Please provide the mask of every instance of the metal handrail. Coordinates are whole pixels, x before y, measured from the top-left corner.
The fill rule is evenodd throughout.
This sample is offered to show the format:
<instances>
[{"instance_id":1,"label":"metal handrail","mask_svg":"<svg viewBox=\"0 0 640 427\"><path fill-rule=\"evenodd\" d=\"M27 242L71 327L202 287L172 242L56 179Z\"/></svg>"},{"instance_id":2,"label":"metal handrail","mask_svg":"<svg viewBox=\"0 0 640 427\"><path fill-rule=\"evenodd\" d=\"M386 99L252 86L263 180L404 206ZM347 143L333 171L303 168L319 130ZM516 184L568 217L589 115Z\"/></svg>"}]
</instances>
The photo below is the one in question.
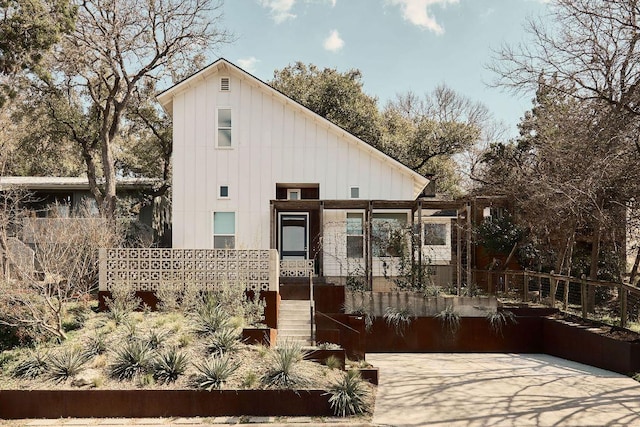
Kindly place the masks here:
<instances>
[{"instance_id":1,"label":"metal handrail","mask_svg":"<svg viewBox=\"0 0 640 427\"><path fill-rule=\"evenodd\" d=\"M316 311L316 314L318 314L346 328L358 334L360 334L360 332L353 328L319 311Z\"/></svg>"},{"instance_id":2,"label":"metal handrail","mask_svg":"<svg viewBox=\"0 0 640 427\"><path fill-rule=\"evenodd\" d=\"M314 346L316 341L315 330L315 319L314 317L315 309L313 279L313 275L312 271L309 275L310 291L310 310L311 320L310 324L311 332L311 341Z\"/></svg>"}]
</instances>

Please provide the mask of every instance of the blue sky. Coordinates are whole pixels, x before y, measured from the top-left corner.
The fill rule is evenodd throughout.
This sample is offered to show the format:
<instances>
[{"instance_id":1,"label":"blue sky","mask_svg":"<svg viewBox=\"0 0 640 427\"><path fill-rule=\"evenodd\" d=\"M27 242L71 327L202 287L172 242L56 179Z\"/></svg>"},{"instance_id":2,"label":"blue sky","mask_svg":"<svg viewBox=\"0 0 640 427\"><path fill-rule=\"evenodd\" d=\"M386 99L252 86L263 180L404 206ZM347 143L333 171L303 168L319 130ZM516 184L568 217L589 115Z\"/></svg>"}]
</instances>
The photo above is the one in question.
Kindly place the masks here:
<instances>
[{"instance_id":1,"label":"blue sky","mask_svg":"<svg viewBox=\"0 0 640 427\"><path fill-rule=\"evenodd\" d=\"M484 103L498 121L505 125L507 138L517 135L516 124L531 104L532 93L517 95L487 86L496 77L485 67L492 59L492 51L505 42L514 43L527 40L522 26L527 17L544 15L548 0L226 0L224 7L224 25L236 35L236 42L218 49L216 53L266 81L272 80L273 72L297 61L345 71L352 68L362 70L365 93L377 97L381 107L398 93L410 90L420 94L431 91L436 85L444 83L472 100Z\"/></svg>"}]
</instances>

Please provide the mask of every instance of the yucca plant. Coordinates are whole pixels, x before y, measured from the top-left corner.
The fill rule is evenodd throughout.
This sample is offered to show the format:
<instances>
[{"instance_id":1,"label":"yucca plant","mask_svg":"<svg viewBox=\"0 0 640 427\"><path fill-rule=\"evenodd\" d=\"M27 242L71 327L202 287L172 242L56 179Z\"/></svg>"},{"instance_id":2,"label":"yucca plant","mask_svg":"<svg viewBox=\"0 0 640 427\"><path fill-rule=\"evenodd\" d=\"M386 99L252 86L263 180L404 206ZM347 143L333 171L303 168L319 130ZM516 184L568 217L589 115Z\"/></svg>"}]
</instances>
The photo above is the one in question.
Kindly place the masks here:
<instances>
[{"instance_id":1,"label":"yucca plant","mask_svg":"<svg viewBox=\"0 0 640 427\"><path fill-rule=\"evenodd\" d=\"M106 352L108 343L107 338L107 334L103 333L96 333L95 335L91 336L86 340L85 345L85 352L89 355L96 356L102 354Z\"/></svg>"},{"instance_id":2,"label":"yucca plant","mask_svg":"<svg viewBox=\"0 0 640 427\"><path fill-rule=\"evenodd\" d=\"M338 358L336 356L330 355L332 356L327 357L324 362L325 366L326 366L331 369L341 369L342 367L342 361Z\"/></svg>"},{"instance_id":3,"label":"yucca plant","mask_svg":"<svg viewBox=\"0 0 640 427\"><path fill-rule=\"evenodd\" d=\"M154 329L148 332L147 339L148 344L151 349L155 350L161 347L170 335L169 331L162 329Z\"/></svg>"},{"instance_id":4,"label":"yucca plant","mask_svg":"<svg viewBox=\"0 0 640 427\"><path fill-rule=\"evenodd\" d=\"M447 306L439 313L435 317L439 319L443 329L452 336L456 334L460 327L460 315L454 310L452 306Z\"/></svg>"},{"instance_id":5,"label":"yucca plant","mask_svg":"<svg viewBox=\"0 0 640 427\"><path fill-rule=\"evenodd\" d=\"M239 366L239 364L233 362L229 356L222 357L211 357L204 360L201 364L195 363L193 365L197 372L194 379L194 384L197 388L209 391L220 388Z\"/></svg>"},{"instance_id":6,"label":"yucca plant","mask_svg":"<svg viewBox=\"0 0 640 427\"><path fill-rule=\"evenodd\" d=\"M31 350L28 354L14 369L13 374L17 377L31 379L35 378L45 373L48 368L48 360L49 358L48 353L38 350Z\"/></svg>"},{"instance_id":7,"label":"yucca plant","mask_svg":"<svg viewBox=\"0 0 640 427\"><path fill-rule=\"evenodd\" d=\"M413 314L410 309L407 308L397 309L393 307L387 307L385 311L384 318L387 325L393 328L396 334L400 336L404 336L405 331L410 325L413 319Z\"/></svg>"},{"instance_id":8,"label":"yucca plant","mask_svg":"<svg viewBox=\"0 0 640 427\"><path fill-rule=\"evenodd\" d=\"M91 358L91 356L81 349L77 348L68 348L53 354L49 357L48 364L48 376L56 382L62 382L73 376L77 375Z\"/></svg>"},{"instance_id":9,"label":"yucca plant","mask_svg":"<svg viewBox=\"0 0 640 427\"><path fill-rule=\"evenodd\" d=\"M115 350L115 357L113 362L110 367L111 375L121 380L130 379L146 371L150 365L152 358L152 350L146 343L135 339L126 342Z\"/></svg>"},{"instance_id":10,"label":"yucca plant","mask_svg":"<svg viewBox=\"0 0 640 427\"><path fill-rule=\"evenodd\" d=\"M492 332L497 335L503 336L503 327L508 323L517 324L517 321L513 312L507 310L505 311L496 311L487 312L486 318L489 324L489 326Z\"/></svg>"},{"instance_id":11,"label":"yucca plant","mask_svg":"<svg viewBox=\"0 0 640 427\"><path fill-rule=\"evenodd\" d=\"M207 348L210 353L214 355L220 356L225 353L235 351L238 347L240 338L237 330L230 328L223 328L216 331L211 337L207 345Z\"/></svg>"},{"instance_id":12,"label":"yucca plant","mask_svg":"<svg viewBox=\"0 0 640 427\"><path fill-rule=\"evenodd\" d=\"M217 305L212 298L207 298L199 305L194 316L194 329L198 334L205 335L212 335L220 329L226 328L229 324L228 315L218 303Z\"/></svg>"},{"instance_id":13,"label":"yucca plant","mask_svg":"<svg viewBox=\"0 0 640 427\"><path fill-rule=\"evenodd\" d=\"M180 375L184 374L187 368L187 363L188 359L186 354L174 347L172 347L163 352L159 353L153 363L153 376L155 380L161 383L168 383L175 382Z\"/></svg>"},{"instance_id":14,"label":"yucca plant","mask_svg":"<svg viewBox=\"0 0 640 427\"><path fill-rule=\"evenodd\" d=\"M345 373L341 380L334 384L329 388L328 393L330 395L329 402L333 411L336 416L342 416L342 417L361 414L368 412L370 408L367 402L367 398L369 393L366 386L360 376L359 372L355 370L350 370Z\"/></svg>"},{"instance_id":15,"label":"yucca plant","mask_svg":"<svg viewBox=\"0 0 640 427\"><path fill-rule=\"evenodd\" d=\"M304 357L304 353L301 345L295 342L288 341L271 352L271 366L267 373L262 378L263 383L271 387L290 388L307 385L310 381L297 371L296 366Z\"/></svg>"}]
</instances>

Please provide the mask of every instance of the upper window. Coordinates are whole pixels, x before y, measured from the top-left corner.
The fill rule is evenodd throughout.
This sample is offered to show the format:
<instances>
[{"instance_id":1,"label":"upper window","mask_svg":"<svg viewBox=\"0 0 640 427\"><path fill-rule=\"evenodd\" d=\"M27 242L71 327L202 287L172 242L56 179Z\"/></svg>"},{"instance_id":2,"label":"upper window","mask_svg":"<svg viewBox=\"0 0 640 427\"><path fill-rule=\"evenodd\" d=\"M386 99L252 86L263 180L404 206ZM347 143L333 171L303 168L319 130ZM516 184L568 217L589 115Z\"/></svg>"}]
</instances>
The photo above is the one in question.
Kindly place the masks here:
<instances>
[{"instance_id":1,"label":"upper window","mask_svg":"<svg viewBox=\"0 0 640 427\"><path fill-rule=\"evenodd\" d=\"M301 198L301 190L299 189L288 189L287 192L287 199L290 200L300 200Z\"/></svg>"},{"instance_id":2,"label":"upper window","mask_svg":"<svg viewBox=\"0 0 640 427\"><path fill-rule=\"evenodd\" d=\"M220 108L217 112L217 147L228 148L232 146L232 120L231 109L227 108Z\"/></svg>"},{"instance_id":3,"label":"upper window","mask_svg":"<svg viewBox=\"0 0 640 427\"><path fill-rule=\"evenodd\" d=\"M219 187L219 193L218 197L221 198L229 198L229 187L225 185Z\"/></svg>"},{"instance_id":4,"label":"upper window","mask_svg":"<svg viewBox=\"0 0 640 427\"><path fill-rule=\"evenodd\" d=\"M360 198L360 196L359 187L350 187L350 198L352 199L356 199Z\"/></svg>"},{"instance_id":5,"label":"upper window","mask_svg":"<svg viewBox=\"0 0 640 427\"><path fill-rule=\"evenodd\" d=\"M213 224L214 232L214 248L225 249L235 249L235 212L214 212Z\"/></svg>"},{"instance_id":6,"label":"upper window","mask_svg":"<svg viewBox=\"0 0 640 427\"><path fill-rule=\"evenodd\" d=\"M230 78L228 77L221 77L220 80L220 91L230 91Z\"/></svg>"},{"instance_id":7,"label":"upper window","mask_svg":"<svg viewBox=\"0 0 640 427\"><path fill-rule=\"evenodd\" d=\"M363 213L347 213L347 258L363 258L364 256Z\"/></svg>"},{"instance_id":8,"label":"upper window","mask_svg":"<svg viewBox=\"0 0 640 427\"><path fill-rule=\"evenodd\" d=\"M433 246L442 246L447 245L447 225L443 223L424 223L423 226L423 234L424 238L423 243L424 245Z\"/></svg>"}]
</instances>

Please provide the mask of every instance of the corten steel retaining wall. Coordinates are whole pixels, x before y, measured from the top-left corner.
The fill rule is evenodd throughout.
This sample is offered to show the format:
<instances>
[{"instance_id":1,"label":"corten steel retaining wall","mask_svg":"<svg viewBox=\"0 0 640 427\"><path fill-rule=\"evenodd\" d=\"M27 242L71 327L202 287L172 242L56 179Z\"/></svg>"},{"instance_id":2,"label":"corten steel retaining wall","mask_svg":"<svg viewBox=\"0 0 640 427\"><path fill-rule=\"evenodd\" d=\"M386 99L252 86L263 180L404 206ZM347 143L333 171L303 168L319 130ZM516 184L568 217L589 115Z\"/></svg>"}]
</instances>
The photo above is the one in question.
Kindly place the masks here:
<instances>
[{"instance_id":1,"label":"corten steel retaining wall","mask_svg":"<svg viewBox=\"0 0 640 427\"><path fill-rule=\"evenodd\" d=\"M133 417L224 416L331 416L332 412L328 401L329 397L324 390L227 390L217 391L175 390L26 390L0 390L0 419L45 418L77 417L81 418L106 417Z\"/></svg>"}]
</instances>

